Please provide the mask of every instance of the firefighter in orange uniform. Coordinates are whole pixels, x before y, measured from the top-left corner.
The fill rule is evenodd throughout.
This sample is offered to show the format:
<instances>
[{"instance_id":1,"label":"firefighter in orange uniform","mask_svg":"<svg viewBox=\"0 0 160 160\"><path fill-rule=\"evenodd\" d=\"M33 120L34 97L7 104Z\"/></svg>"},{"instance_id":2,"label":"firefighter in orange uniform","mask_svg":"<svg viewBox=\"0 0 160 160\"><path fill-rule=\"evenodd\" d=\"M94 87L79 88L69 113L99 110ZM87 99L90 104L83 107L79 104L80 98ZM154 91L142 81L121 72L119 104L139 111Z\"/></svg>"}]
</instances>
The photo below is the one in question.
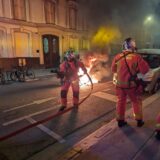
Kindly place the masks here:
<instances>
[{"instance_id":1,"label":"firefighter in orange uniform","mask_svg":"<svg viewBox=\"0 0 160 160\"><path fill-rule=\"evenodd\" d=\"M160 140L160 113L157 117L156 131L156 132L155 136L157 140Z\"/></svg>"},{"instance_id":2,"label":"firefighter in orange uniform","mask_svg":"<svg viewBox=\"0 0 160 160\"><path fill-rule=\"evenodd\" d=\"M61 93L61 106L59 110L62 111L67 107L67 94L70 86L72 87L73 97L73 105L74 107L78 107L79 99L79 81L78 72L80 67L83 70L84 74L87 74L87 71L84 65L76 56L77 54L72 50L70 50L65 53L65 59L61 65L60 66L60 72L64 75L62 80Z\"/></svg>"},{"instance_id":3,"label":"firefighter in orange uniform","mask_svg":"<svg viewBox=\"0 0 160 160\"><path fill-rule=\"evenodd\" d=\"M137 120L137 126L140 127L144 124L142 112L142 101L141 97L142 91L142 87L138 83L137 73L141 73L144 74L148 72L149 68L148 64L145 62L141 56L135 53L136 49L136 45L135 41L131 38L127 38L124 42L123 47L123 52L116 55L113 60L112 63L111 69L113 74L116 75L115 79L116 91L117 99L118 97L117 103L116 110L118 126L121 127L127 125L127 121L126 123L125 118L126 102L127 96L130 98L134 113L135 120Z\"/></svg>"}]
</instances>

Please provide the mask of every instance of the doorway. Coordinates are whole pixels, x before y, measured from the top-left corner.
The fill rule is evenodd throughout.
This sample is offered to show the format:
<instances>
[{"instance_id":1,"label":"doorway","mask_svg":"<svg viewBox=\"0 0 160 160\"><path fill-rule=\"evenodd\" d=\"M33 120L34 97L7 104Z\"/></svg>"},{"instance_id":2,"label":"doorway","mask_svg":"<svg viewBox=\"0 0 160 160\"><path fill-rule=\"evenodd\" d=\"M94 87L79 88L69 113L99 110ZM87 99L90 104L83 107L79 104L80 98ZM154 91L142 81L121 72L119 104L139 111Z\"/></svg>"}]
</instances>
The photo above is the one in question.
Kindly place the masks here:
<instances>
[{"instance_id":1,"label":"doorway","mask_svg":"<svg viewBox=\"0 0 160 160\"><path fill-rule=\"evenodd\" d=\"M59 47L59 37L58 37L54 35L51 35L47 34L42 36L43 44L43 50L44 62L45 68L55 68L59 67L60 62Z\"/></svg>"}]
</instances>

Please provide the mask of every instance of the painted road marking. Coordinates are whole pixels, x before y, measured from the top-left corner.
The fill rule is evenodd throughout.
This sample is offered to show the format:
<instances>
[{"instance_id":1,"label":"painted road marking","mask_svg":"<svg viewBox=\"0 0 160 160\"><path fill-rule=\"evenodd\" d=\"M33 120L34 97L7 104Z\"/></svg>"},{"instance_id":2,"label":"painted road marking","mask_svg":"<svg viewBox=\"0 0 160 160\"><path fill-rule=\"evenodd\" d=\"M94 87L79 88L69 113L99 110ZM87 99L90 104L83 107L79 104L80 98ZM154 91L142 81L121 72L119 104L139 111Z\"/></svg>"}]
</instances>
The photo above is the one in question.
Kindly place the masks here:
<instances>
[{"instance_id":1,"label":"painted road marking","mask_svg":"<svg viewBox=\"0 0 160 160\"><path fill-rule=\"evenodd\" d=\"M102 91L105 92L111 90L110 88L106 89Z\"/></svg>"},{"instance_id":2,"label":"painted road marking","mask_svg":"<svg viewBox=\"0 0 160 160\"><path fill-rule=\"evenodd\" d=\"M23 105L19 106L9 109L2 111L4 112L8 112L22 108L24 108L31 105L38 104L36 105L44 103L51 100L53 100L57 97L49 97L51 98L47 98L39 100L34 101L31 103L30 103Z\"/></svg>"},{"instance_id":3,"label":"painted road marking","mask_svg":"<svg viewBox=\"0 0 160 160\"><path fill-rule=\"evenodd\" d=\"M60 106L61 105L56 105L56 106L48 108L44 110L39 111L25 116L18 118L15 119L4 123L1 125L6 126L7 126L14 123L24 120L30 117L38 115L52 110L58 109ZM69 101L68 104L71 104L73 102ZM83 97L79 100L81 100L85 97ZM53 103L52 105L56 104L57 103Z\"/></svg>"},{"instance_id":4,"label":"painted road marking","mask_svg":"<svg viewBox=\"0 0 160 160\"><path fill-rule=\"evenodd\" d=\"M93 94L91 94L97 97L102 98L106 100L112 101L113 102L117 102L117 96L103 92L97 92Z\"/></svg>"},{"instance_id":5,"label":"painted road marking","mask_svg":"<svg viewBox=\"0 0 160 160\"><path fill-rule=\"evenodd\" d=\"M41 124L36 126L38 127L38 128L50 136L55 139L60 143L64 143L65 141L61 136L52 131L48 128ZM29 117L25 119L30 122L32 124L38 122L33 119L33 118Z\"/></svg>"},{"instance_id":6,"label":"painted road marking","mask_svg":"<svg viewBox=\"0 0 160 160\"><path fill-rule=\"evenodd\" d=\"M153 95L147 98L143 101L143 107L144 107L148 106L160 97L160 92L158 92Z\"/></svg>"},{"instance_id":7,"label":"painted road marking","mask_svg":"<svg viewBox=\"0 0 160 160\"><path fill-rule=\"evenodd\" d=\"M36 105L44 103L51 100L53 100L57 97L49 97L51 98L47 98L34 101L30 103L19 106L13 108L7 109L3 111L4 113L12 111L23 108L27 107L31 105L38 104ZM105 83L107 84L113 82L111 81L107 82ZM102 91L107 91L111 89L106 89ZM109 87L113 85L111 85L107 86L109 85L106 86ZM84 98L83 96L82 99Z\"/></svg>"},{"instance_id":8,"label":"painted road marking","mask_svg":"<svg viewBox=\"0 0 160 160\"><path fill-rule=\"evenodd\" d=\"M52 110L59 108L59 105L56 105L56 106L48 108L49 109L42 110L28 115L18 118L15 119L11 121L6 122L1 125L6 126L7 126L14 123L24 120L30 117L38 115Z\"/></svg>"},{"instance_id":9,"label":"painted road marking","mask_svg":"<svg viewBox=\"0 0 160 160\"><path fill-rule=\"evenodd\" d=\"M42 110L38 112L33 113L19 118L6 122L1 125L6 126L7 126L14 123L18 122L22 120L25 120L27 118L41 114L55 109L59 108L59 105L56 105L56 106L48 108L49 109ZM113 102L117 102L117 97L115 95L107 94L109 93L99 92L95 92L97 93L93 93L92 95L108 100ZM146 106L150 104L160 97L160 93L157 92L157 93L152 96L151 96L147 98L143 101L143 105ZM71 103L70 101L69 103Z\"/></svg>"}]
</instances>

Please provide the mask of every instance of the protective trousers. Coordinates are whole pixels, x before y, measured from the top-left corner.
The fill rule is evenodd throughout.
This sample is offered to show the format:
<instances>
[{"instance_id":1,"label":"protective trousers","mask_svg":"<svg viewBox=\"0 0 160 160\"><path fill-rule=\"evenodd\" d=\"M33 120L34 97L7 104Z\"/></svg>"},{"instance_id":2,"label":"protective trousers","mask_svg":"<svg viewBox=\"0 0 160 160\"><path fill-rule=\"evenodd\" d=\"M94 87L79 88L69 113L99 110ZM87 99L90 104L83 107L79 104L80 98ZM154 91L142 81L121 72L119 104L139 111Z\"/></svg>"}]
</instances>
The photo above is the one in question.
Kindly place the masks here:
<instances>
[{"instance_id":1,"label":"protective trousers","mask_svg":"<svg viewBox=\"0 0 160 160\"><path fill-rule=\"evenodd\" d=\"M127 97L128 96L131 102L133 110L134 116L136 120L141 120L143 119L142 110L142 99L139 92L138 94L136 88L124 89L116 87L116 94L118 99L117 102L116 110L117 120L125 120L126 103Z\"/></svg>"},{"instance_id":2,"label":"protective trousers","mask_svg":"<svg viewBox=\"0 0 160 160\"><path fill-rule=\"evenodd\" d=\"M65 81L62 86L61 89L61 102L62 106L67 106L67 96L69 88L71 85L73 96L73 104L74 106L78 106L79 100L79 82L80 81L76 80L71 82L69 81Z\"/></svg>"},{"instance_id":3,"label":"protective trousers","mask_svg":"<svg viewBox=\"0 0 160 160\"><path fill-rule=\"evenodd\" d=\"M156 123L157 121L156 126L156 130L160 131L160 112L157 117Z\"/></svg>"}]
</instances>

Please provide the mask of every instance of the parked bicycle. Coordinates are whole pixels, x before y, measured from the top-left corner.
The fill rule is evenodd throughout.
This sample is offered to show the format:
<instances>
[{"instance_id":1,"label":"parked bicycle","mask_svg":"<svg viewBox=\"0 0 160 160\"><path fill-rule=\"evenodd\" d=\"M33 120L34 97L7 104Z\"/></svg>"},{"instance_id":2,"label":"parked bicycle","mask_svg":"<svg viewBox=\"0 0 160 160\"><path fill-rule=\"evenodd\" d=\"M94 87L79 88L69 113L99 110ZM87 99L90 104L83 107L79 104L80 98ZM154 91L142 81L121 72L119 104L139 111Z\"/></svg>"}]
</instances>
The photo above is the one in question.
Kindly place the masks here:
<instances>
[{"instance_id":1,"label":"parked bicycle","mask_svg":"<svg viewBox=\"0 0 160 160\"><path fill-rule=\"evenodd\" d=\"M5 84L5 76L4 72L2 68L0 68L0 82L1 84Z\"/></svg>"},{"instance_id":2,"label":"parked bicycle","mask_svg":"<svg viewBox=\"0 0 160 160\"><path fill-rule=\"evenodd\" d=\"M13 67L13 70L11 71L10 76L11 80L16 81L18 80L20 82L24 82L26 79L27 76L29 79L34 79L35 78L35 74L33 70L27 67L23 66L16 66L18 67Z\"/></svg>"}]
</instances>

